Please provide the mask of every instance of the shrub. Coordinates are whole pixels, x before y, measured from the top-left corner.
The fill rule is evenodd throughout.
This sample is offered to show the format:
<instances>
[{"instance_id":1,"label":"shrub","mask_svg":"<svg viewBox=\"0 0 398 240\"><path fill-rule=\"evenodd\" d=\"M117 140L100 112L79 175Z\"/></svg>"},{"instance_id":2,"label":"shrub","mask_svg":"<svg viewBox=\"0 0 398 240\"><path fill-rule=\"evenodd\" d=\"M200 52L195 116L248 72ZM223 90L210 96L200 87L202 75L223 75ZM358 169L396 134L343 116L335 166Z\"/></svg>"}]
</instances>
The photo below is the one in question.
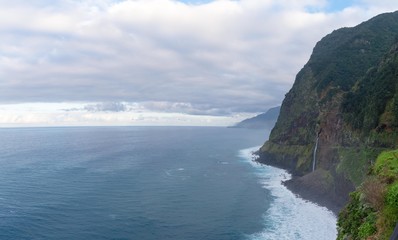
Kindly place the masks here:
<instances>
[{"instance_id":1,"label":"shrub","mask_svg":"<svg viewBox=\"0 0 398 240\"><path fill-rule=\"evenodd\" d=\"M338 225L338 240L346 239L346 237L350 237L350 239L359 239L360 234L368 236L372 235L376 230L375 224L376 218L373 210L370 208L363 205L360 200L360 191L355 191L350 194L350 200L344 209L340 212L337 225Z\"/></svg>"},{"instance_id":2,"label":"shrub","mask_svg":"<svg viewBox=\"0 0 398 240\"><path fill-rule=\"evenodd\" d=\"M377 219L377 227L379 233L380 231L380 237L377 239L389 239L398 221L398 208L394 207L391 206L387 204L380 214L378 221Z\"/></svg>"},{"instance_id":3,"label":"shrub","mask_svg":"<svg viewBox=\"0 0 398 240\"><path fill-rule=\"evenodd\" d=\"M363 194L363 198L364 202L368 204L373 208L376 210L381 210L384 204L384 198L386 191L386 184L382 182L376 178L368 178L362 185L361 189Z\"/></svg>"},{"instance_id":4,"label":"shrub","mask_svg":"<svg viewBox=\"0 0 398 240\"><path fill-rule=\"evenodd\" d=\"M375 164L375 170L376 174L387 179L392 182L393 181L397 180L398 176L398 150L393 150L395 151L390 151L381 153L377 159L377 160Z\"/></svg>"},{"instance_id":5,"label":"shrub","mask_svg":"<svg viewBox=\"0 0 398 240\"><path fill-rule=\"evenodd\" d=\"M396 182L390 187L387 193L386 200L387 204L393 207L398 208L398 182Z\"/></svg>"},{"instance_id":6,"label":"shrub","mask_svg":"<svg viewBox=\"0 0 398 240\"><path fill-rule=\"evenodd\" d=\"M375 233L376 233L375 219L374 217L368 221L365 222L359 227L358 232L358 237L361 239L365 239Z\"/></svg>"}]
</instances>

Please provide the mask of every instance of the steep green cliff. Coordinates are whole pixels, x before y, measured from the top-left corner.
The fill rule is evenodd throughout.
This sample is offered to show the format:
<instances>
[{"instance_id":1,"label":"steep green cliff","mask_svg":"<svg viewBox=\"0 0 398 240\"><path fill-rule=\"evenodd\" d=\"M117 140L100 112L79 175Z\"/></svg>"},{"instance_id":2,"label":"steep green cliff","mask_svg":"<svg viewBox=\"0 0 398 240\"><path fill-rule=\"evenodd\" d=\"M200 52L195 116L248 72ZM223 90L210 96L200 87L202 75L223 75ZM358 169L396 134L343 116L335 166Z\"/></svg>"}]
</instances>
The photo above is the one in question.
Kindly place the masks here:
<instances>
[{"instance_id":1,"label":"steep green cliff","mask_svg":"<svg viewBox=\"0 0 398 240\"><path fill-rule=\"evenodd\" d=\"M297 75L293 87L285 96L277 122L270 135L269 139L259 151L260 162L286 168L297 176L286 184L289 188L305 197L329 207L337 212L348 200L348 194L361 184L378 154L384 150L395 149L398 144L398 12L380 15L355 27L336 30L317 43L309 61ZM314 154L314 148L319 137L318 146ZM315 157L315 171L313 171Z\"/></svg>"}]
</instances>

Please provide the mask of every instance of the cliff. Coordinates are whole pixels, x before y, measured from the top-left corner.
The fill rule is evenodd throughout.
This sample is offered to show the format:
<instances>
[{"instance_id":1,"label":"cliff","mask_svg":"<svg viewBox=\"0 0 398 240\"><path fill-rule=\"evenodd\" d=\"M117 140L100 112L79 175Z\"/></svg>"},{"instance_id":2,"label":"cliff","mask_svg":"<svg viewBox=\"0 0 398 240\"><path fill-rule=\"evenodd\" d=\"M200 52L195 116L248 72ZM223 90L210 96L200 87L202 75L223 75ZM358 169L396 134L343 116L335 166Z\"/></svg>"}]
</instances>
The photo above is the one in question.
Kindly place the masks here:
<instances>
[{"instance_id":1,"label":"cliff","mask_svg":"<svg viewBox=\"0 0 398 240\"><path fill-rule=\"evenodd\" d=\"M277 119L279 115L280 110L280 106L272 108L271 108L267 111L252 118L246 119L240 122L233 126L233 128L241 128L260 129L269 129L269 130L273 128Z\"/></svg>"},{"instance_id":2,"label":"cliff","mask_svg":"<svg viewBox=\"0 0 398 240\"><path fill-rule=\"evenodd\" d=\"M281 107L280 114L267 142L259 149L259 162L289 169L295 177L285 184L292 190L307 199L315 201L337 212L347 203L349 193L361 184L378 154L384 150L397 148L398 143L398 17L398 12L379 15L353 28L343 28L332 32L317 43L308 62L297 75L293 87L286 95ZM317 140L317 149L314 151Z\"/></svg>"}]
</instances>

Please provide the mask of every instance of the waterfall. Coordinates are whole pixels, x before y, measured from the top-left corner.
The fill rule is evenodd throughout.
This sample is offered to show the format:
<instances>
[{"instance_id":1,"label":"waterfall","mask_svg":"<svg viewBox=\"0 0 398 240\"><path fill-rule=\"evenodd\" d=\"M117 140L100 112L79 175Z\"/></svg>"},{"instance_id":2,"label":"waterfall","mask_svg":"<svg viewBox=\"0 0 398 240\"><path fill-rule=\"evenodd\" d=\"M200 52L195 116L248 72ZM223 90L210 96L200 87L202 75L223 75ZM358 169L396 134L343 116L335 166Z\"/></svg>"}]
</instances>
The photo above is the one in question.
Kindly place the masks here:
<instances>
[{"instance_id":1,"label":"waterfall","mask_svg":"<svg viewBox=\"0 0 398 240\"><path fill-rule=\"evenodd\" d=\"M318 146L319 136L319 135L318 133L316 140L316 142L313 154L313 161L312 172L316 171L315 170L316 164L316 154Z\"/></svg>"}]
</instances>

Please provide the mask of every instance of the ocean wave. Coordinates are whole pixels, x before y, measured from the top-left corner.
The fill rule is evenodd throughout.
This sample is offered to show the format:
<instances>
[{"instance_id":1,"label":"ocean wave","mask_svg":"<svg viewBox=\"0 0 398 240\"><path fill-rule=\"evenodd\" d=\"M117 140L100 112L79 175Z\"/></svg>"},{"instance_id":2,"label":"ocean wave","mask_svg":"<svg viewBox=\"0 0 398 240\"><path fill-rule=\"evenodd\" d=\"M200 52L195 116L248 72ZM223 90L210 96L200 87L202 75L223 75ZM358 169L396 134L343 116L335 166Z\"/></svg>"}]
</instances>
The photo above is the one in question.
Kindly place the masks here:
<instances>
[{"instance_id":1,"label":"ocean wave","mask_svg":"<svg viewBox=\"0 0 398 240\"><path fill-rule=\"evenodd\" d=\"M260 146L241 150L239 156L246 162L250 163L255 171L261 185L265 188L269 190L274 198L268 210L264 214L263 218L264 229L260 232L246 236L248 240L283 239L289 240L294 239L298 240L323 239L336 239L337 234L336 225L337 218L331 211L326 208L305 200L297 196L288 190L281 182L291 179L291 175L285 170L261 164L255 161L255 156L253 153L260 148Z\"/></svg>"}]
</instances>

